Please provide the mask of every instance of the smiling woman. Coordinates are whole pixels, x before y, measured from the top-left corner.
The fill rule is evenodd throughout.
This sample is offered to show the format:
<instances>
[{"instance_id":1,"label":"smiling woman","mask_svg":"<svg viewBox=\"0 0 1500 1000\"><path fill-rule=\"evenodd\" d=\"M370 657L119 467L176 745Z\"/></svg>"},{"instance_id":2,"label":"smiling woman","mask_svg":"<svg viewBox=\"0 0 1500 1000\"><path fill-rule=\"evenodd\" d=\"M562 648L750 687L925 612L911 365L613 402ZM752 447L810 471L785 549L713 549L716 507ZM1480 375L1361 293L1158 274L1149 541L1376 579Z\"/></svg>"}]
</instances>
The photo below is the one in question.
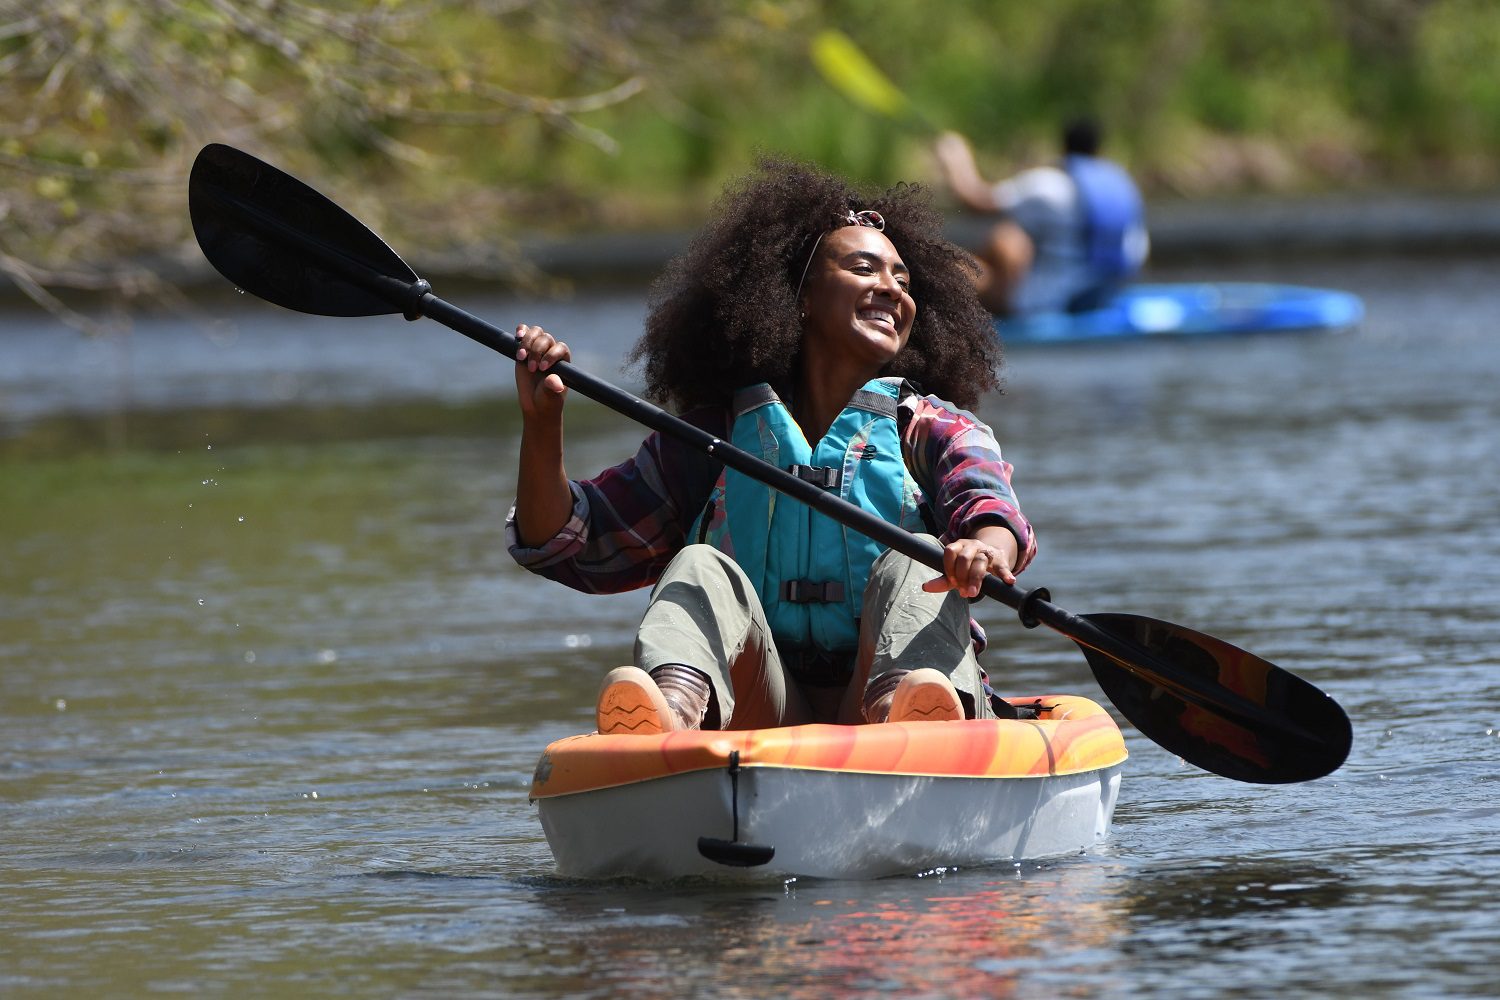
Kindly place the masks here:
<instances>
[{"instance_id":1,"label":"smiling woman","mask_svg":"<svg viewBox=\"0 0 1500 1000\"><path fill-rule=\"evenodd\" d=\"M565 341L536 326L519 327L516 378L524 422L517 503L506 529L511 552L523 566L576 589L596 593L655 587L635 640L635 664L612 671L601 689L596 718L602 733L994 717L1014 711L991 691L975 657L985 641L967 612L987 573L1012 584L1036 546L1010 484L1011 470L989 430L964 409L999 382L1000 350L970 282L965 255L940 237L940 221L921 189L904 185L873 196L804 165L769 159L723 198L712 221L659 281L635 360L644 363L650 394L685 409L688 421L888 521L939 536L945 551L941 577L801 504L775 501L767 486L659 433L648 436L635 457L586 481L571 481L564 468L562 418L567 389L550 367L571 357Z\"/></svg>"}]
</instances>

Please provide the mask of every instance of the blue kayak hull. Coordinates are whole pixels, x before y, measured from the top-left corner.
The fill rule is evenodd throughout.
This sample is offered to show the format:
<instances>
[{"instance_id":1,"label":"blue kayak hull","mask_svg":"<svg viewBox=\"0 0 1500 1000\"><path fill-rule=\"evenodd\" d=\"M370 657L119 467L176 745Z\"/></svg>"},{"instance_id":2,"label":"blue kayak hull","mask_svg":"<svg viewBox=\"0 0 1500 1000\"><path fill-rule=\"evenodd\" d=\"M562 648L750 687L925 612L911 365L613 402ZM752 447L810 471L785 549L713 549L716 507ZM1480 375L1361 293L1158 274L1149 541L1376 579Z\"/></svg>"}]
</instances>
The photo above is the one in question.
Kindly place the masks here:
<instances>
[{"instance_id":1,"label":"blue kayak hull","mask_svg":"<svg viewBox=\"0 0 1500 1000\"><path fill-rule=\"evenodd\" d=\"M996 320L996 326L1004 343L1056 343L1123 339L1229 335L1274 332L1337 330L1355 326L1363 316L1363 304L1357 295L1336 290L1267 283L1222 283L1143 284L1128 287L1100 308L1074 313L1040 314Z\"/></svg>"}]
</instances>

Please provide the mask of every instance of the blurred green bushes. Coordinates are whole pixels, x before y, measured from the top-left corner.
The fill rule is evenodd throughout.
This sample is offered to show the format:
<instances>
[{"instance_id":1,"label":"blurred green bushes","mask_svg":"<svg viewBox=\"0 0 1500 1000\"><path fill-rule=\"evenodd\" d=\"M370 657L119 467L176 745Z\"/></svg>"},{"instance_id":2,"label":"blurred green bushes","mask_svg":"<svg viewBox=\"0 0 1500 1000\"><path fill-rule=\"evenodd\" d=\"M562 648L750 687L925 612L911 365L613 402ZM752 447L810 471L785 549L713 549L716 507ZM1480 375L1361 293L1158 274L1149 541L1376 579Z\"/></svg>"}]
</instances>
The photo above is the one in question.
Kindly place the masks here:
<instances>
[{"instance_id":1,"label":"blurred green bushes","mask_svg":"<svg viewBox=\"0 0 1500 1000\"><path fill-rule=\"evenodd\" d=\"M188 164L205 141L228 141L271 159L324 188L407 250L474 262L526 232L675 227L695 224L727 179L748 169L759 149L792 154L871 183L935 179L927 129L858 108L816 74L807 43L823 27L844 30L931 121L969 133L993 175L1054 156L1059 122L1077 112L1095 113L1108 127L1110 152L1137 172L1150 198L1257 191L1481 190L1500 182L1500 4L1474 0L896 0L876 5L850 0L332 0L0 0L0 274L44 302L58 289L103 287L138 295L158 289L156 259L196 262L182 202Z\"/></svg>"},{"instance_id":2,"label":"blurred green bushes","mask_svg":"<svg viewBox=\"0 0 1500 1000\"><path fill-rule=\"evenodd\" d=\"M628 221L646 224L677 192L690 212L751 160L756 147L786 151L871 182L935 178L924 132L856 108L821 80L805 57L806 42L819 27L845 30L930 119L970 134L994 174L1056 155L1058 124L1073 113L1091 112L1107 123L1110 153L1130 164L1154 197L1269 191L1297 193L1388 188L1466 190L1494 186L1500 174L1500 5L1472 0L1054 0L1048 4L989 1L869 4L832 1L822 4L752 3L765 28L760 36L706 46L678 95L694 112L690 120L670 121L647 94L591 120L618 140L626 154L615 158L566 154L551 167L557 181L615 203Z\"/></svg>"}]
</instances>

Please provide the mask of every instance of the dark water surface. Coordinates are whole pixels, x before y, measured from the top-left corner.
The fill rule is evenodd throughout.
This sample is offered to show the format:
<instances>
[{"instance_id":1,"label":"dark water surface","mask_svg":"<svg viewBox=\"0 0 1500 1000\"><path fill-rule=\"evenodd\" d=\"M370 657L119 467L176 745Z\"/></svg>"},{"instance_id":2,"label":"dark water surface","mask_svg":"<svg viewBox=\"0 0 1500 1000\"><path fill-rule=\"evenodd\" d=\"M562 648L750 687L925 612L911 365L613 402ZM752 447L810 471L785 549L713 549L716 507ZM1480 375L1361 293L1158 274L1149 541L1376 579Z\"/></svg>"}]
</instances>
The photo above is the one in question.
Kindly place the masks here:
<instances>
[{"instance_id":1,"label":"dark water surface","mask_svg":"<svg viewBox=\"0 0 1500 1000\"><path fill-rule=\"evenodd\" d=\"M627 657L641 595L588 599L526 576L504 554L499 528L512 491L516 430L506 362L431 322L313 320L236 299L234 329L146 318L126 341L90 343L31 314L0 314L0 993L9 996L180 994L243 995L1256 997L1261 996L1500 996L1500 461L1500 300L1493 261L1384 260L1220 269L1207 277L1275 278L1346 287L1365 295L1369 320L1353 334L1012 351L1008 394L985 402L1043 546L1024 582L1048 585L1064 608L1150 614L1221 636L1301 674L1339 699L1355 722L1354 752L1339 773L1305 786L1251 787L1195 771L1127 729L1131 754L1110 839L1082 857L858 883L803 881L756 886L582 884L558 879L525 790L545 743L588 728L598 676ZM570 337L582 364L613 378L643 309L638 295L532 305L451 295L497 323L540 319ZM994 641L986 665L1009 692L1100 695L1076 647L1045 629L1025 633L1002 607L980 609ZM634 449L639 429L582 404L570 424L571 468L587 474Z\"/></svg>"}]
</instances>

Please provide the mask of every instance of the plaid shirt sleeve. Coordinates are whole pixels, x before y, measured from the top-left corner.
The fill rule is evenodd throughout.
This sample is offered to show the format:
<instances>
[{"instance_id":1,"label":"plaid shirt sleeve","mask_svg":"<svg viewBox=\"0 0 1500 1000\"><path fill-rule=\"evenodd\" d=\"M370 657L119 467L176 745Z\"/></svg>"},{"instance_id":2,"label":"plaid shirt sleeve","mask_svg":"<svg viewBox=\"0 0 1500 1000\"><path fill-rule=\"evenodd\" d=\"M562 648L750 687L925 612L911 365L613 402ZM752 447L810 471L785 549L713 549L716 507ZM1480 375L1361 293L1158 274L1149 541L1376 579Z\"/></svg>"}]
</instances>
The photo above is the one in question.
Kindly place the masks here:
<instances>
[{"instance_id":1,"label":"plaid shirt sleeve","mask_svg":"<svg viewBox=\"0 0 1500 1000\"><path fill-rule=\"evenodd\" d=\"M972 414L935 397L910 395L901 400L904 460L926 498L943 543L969 536L986 524L1005 525L1017 538L1019 555L1017 572L1030 563L1038 550L1033 530L1022 512L1011 483L1012 466L1004 460L992 431Z\"/></svg>"},{"instance_id":2,"label":"plaid shirt sleeve","mask_svg":"<svg viewBox=\"0 0 1500 1000\"><path fill-rule=\"evenodd\" d=\"M587 480L570 482L574 504L569 520L554 537L533 548L521 544L516 531L514 506L506 517L505 538L510 555L524 568L577 590L593 593L617 593L652 585L683 545L717 478L721 464L656 431L646 438L634 457ZM714 434L724 434L725 415L719 411L695 411L684 418Z\"/></svg>"}]
</instances>

